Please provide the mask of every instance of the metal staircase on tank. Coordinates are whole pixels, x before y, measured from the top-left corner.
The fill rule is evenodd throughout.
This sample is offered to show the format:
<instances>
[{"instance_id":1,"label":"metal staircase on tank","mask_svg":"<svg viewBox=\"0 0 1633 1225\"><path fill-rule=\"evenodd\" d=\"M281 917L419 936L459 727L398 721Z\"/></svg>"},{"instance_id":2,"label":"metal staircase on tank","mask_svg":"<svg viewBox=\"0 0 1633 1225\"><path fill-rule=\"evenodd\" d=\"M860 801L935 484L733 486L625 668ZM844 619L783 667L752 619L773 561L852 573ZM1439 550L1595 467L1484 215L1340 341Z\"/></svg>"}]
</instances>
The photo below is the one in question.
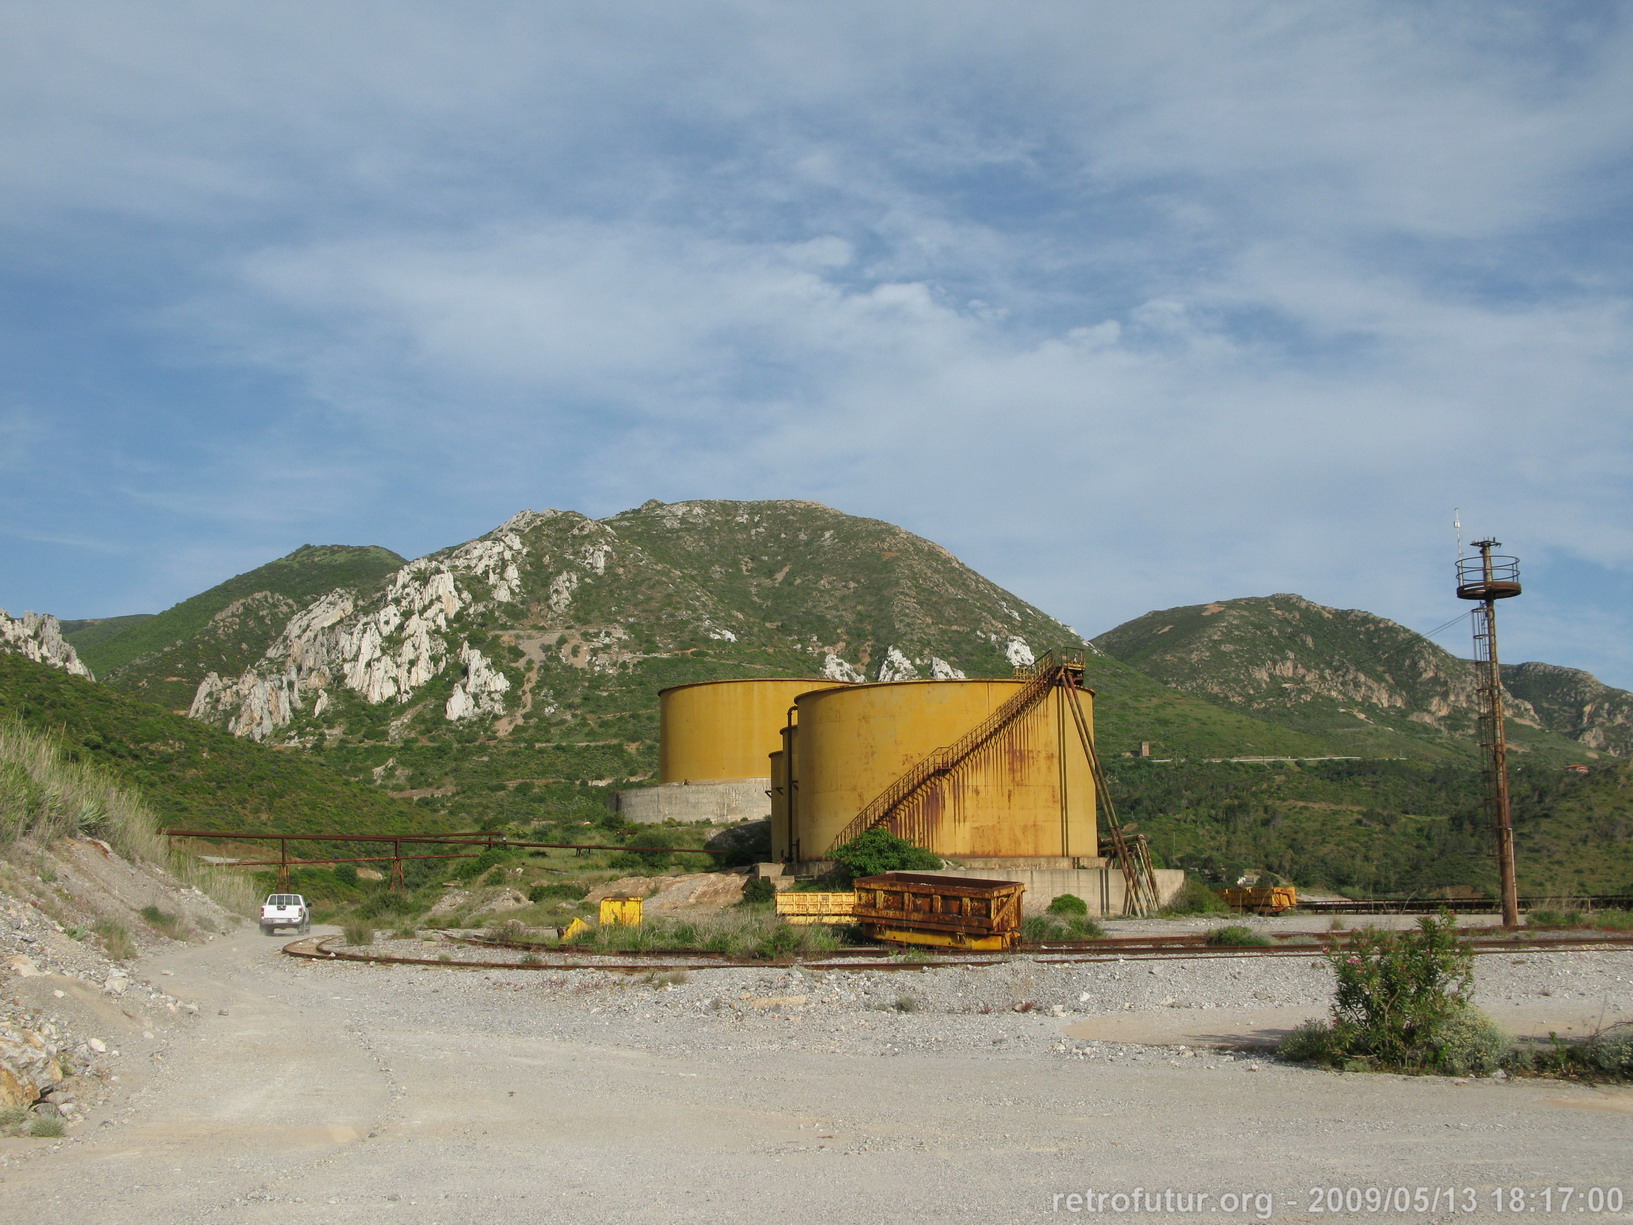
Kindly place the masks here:
<instances>
[{"instance_id":1,"label":"metal staircase on tank","mask_svg":"<svg viewBox=\"0 0 1633 1225\"><path fill-rule=\"evenodd\" d=\"M843 829L830 846L829 853L871 830L882 827L909 841L923 846L931 833L922 802L936 786L1058 689L1080 690L1085 672L1084 651L1045 652L1030 668L1026 684L983 721L952 744L932 751L896 779ZM1090 764L1113 851L1125 878L1125 913L1145 915L1158 907L1156 882L1144 836L1126 839L1116 816L1088 723L1076 699L1063 703L1069 708Z\"/></svg>"}]
</instances>

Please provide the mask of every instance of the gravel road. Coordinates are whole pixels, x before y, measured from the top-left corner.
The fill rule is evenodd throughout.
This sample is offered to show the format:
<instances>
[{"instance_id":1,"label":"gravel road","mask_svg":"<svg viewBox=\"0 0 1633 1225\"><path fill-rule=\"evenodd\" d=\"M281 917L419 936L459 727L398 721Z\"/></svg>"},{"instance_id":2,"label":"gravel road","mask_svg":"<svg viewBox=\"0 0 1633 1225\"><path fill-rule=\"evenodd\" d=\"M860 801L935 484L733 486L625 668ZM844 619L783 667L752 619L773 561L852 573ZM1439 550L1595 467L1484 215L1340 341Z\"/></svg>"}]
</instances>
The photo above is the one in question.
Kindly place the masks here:
<instances>
[{"instance_id":1,"label":"gravel road","mask_svg":"<svg viewBox=\"0 0 1633 1225\"><path fill-rule=\"evenodd\" d=\"M1223 1042L1249 1033L1267 1015L1320 1014L1330 985L1314 958L1045 966L1023 959L986 969L897 972L710 970L648 978L587 972L390 968L301 961L279 955L281 943L248 930L141 960L131 971L200 1009L146 1019L116 1060L116 1091L63 1141L7 1141L0 1149L0 1220L17 1222L476 1225L536 1222L1024 1222L1081 1218L1150 1221L1512 1220L1493 1208L1495 1187L1527 1187L1537 1217L1545 1186L1617 1187L1630 1211L1576 1219L1633 1219L1633 1092L1556 1083L1344 1075L1281 1065L1264 1056L1194 1045L1132 1045L1189 1027ZM1480 958L1481 1001L1584 1024L1633 1018L1633 952ZM1454 1188L1456 1206L1394 1214L1313 1212L1311 1188ZM1091 1191L1126 1196L1209 1195L1188 1213L1176 1198L1156 1212L1067 1197Z\"/></svg>"}]
</instances>

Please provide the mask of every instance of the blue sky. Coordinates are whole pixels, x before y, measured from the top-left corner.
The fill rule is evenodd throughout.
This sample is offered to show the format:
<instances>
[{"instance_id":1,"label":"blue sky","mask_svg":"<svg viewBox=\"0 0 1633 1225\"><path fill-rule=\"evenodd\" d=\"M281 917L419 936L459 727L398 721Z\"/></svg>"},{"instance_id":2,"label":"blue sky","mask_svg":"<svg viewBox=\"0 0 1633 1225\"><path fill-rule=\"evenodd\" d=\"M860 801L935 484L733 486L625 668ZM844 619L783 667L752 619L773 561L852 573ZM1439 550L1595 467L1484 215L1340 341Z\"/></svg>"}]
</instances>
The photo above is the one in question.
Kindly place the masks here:
<instances>
[{"instance_id":1,"label":"blue sky","mask_svg":"<svg viewBox=\"0 0 1633 1225\"><path fill-rule=\"evenodd\" d=\"M78 617L156 610L306 542L379 543L411 556L482 533L524 506L610 514L649 499L802 497L908 526L1089 635L1155 608L1285 590L1429 629L1453 617L1451 514L1523 557L1528 595L1504 607L1504 657L1571 664L1633 689L1633 415L1629 415L1633 11L1623 4L1094 2L647 3L87 3L13 3L0 20L0 606Z\"/></svg>"}]
</instances>

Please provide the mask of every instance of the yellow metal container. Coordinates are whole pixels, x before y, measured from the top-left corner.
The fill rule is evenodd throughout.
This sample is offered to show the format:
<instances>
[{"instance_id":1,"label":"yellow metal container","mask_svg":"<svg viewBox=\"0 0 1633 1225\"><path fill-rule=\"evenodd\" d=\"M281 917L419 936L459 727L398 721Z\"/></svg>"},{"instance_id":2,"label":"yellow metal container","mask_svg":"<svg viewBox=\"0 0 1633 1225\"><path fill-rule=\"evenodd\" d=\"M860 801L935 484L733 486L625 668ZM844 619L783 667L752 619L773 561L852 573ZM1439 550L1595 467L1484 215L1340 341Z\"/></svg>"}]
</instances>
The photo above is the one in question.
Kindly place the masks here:
<instances>
[{"instance_id":1,"label":"yellow metal container","mask_svg":"<svg viewBox=\"0 0 1633 1225\"><path fill-rule=\"evenodd\" d=\"M639 897L609 897L601 900L599 907L599 923L603 926L640 926L643 920L643 899Z\"/></svg>"},{"instance_id":2,"label":"yellow metal container","mask_svg":"<svg viewBox=\"0 0 1633 1225\"><path fill-rule=\"evenodd\" d=\"M842 925L855 922L856 892L800 892L786 891L778 894L775 899L776 913L792 925L811 925L815 924Z\"/></svg>"},{"instance_id":3,"label":"yellow metal container","mask_svg":"<svg viewBox=\"0 0 1633 1225\"><path fill-rule=\"evenodd\" d=\"M659 778L660 783L703 782L766 777L768 755L782 747L780 732L796 697L803 693L834 686L834 681L822 679L756 678L694 683L660 691Z\"/></svg>"},{"instance_id":4,"label":"yellow metal container","mask_svg":"<svg viewBox=\"0 0 1633 1225\"><path fill-rule=\"evenodd\" d=\"M1233 887L1217 891L1222 900L1234 910L1263 914L1275 914L1297 907L1297 895L1295 886L1269 886L1265 887Z\"/></svg>"},{"instance_id":5,"label":"yellow metal container","mask_svg":"<svg viewBox=\"0 0 1633 1225\"><path fill-rule=\"evenodd\" d=\"M788 757L792 802L790 860L815 860L827 855L835 839L868 803L933 751L951 745L988 718L1025 685L1023 679L919 681L845 686L806 693L798 697L796 727ZM1092 730L1092 692L1057 688L946 776L937 777L928 786L914 818L916 841L939 854L950 856L1052 857L1097 855L1095 789L1091 766L1068 703L1074 701Z\"/></svg>"},{"instance_id":6,"label":"yellow metal container","mask_svg":"<svg viewBox=\"0 0 1633 1225\"><path fill-rule=\"evenodd\" d=\"M576 917L562 931L560 939L564 942L570 941L592 930L589 924L580 917Z\"/></svg>"}]
</instances>

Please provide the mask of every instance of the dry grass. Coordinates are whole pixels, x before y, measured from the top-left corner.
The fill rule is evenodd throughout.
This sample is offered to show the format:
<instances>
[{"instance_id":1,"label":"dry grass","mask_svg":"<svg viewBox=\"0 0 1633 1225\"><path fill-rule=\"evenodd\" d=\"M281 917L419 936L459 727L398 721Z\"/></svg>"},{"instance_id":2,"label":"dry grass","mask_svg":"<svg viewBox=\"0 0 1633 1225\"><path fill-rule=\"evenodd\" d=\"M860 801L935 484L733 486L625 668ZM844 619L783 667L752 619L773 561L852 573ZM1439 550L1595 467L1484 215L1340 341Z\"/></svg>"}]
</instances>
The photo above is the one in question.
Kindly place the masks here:
<instances>
[{"instance_id":1,"label":"dry grass","mask_svg":"<svg viewBox=\"0 0 1633 1225\"><path fill-rule=\"evenodd\" d=\"M199 864L195 859L169 853L156 817L135 792L96 764L69 760L56 739L42 735L13 720L0 720L0 857L39 853L36 849L64 837L93 837L106 842L125 858L164 866L181 885L198 887L235 912L253 913L258 900L252 882L243 876Z\"/></svg>"}]
</instances>

